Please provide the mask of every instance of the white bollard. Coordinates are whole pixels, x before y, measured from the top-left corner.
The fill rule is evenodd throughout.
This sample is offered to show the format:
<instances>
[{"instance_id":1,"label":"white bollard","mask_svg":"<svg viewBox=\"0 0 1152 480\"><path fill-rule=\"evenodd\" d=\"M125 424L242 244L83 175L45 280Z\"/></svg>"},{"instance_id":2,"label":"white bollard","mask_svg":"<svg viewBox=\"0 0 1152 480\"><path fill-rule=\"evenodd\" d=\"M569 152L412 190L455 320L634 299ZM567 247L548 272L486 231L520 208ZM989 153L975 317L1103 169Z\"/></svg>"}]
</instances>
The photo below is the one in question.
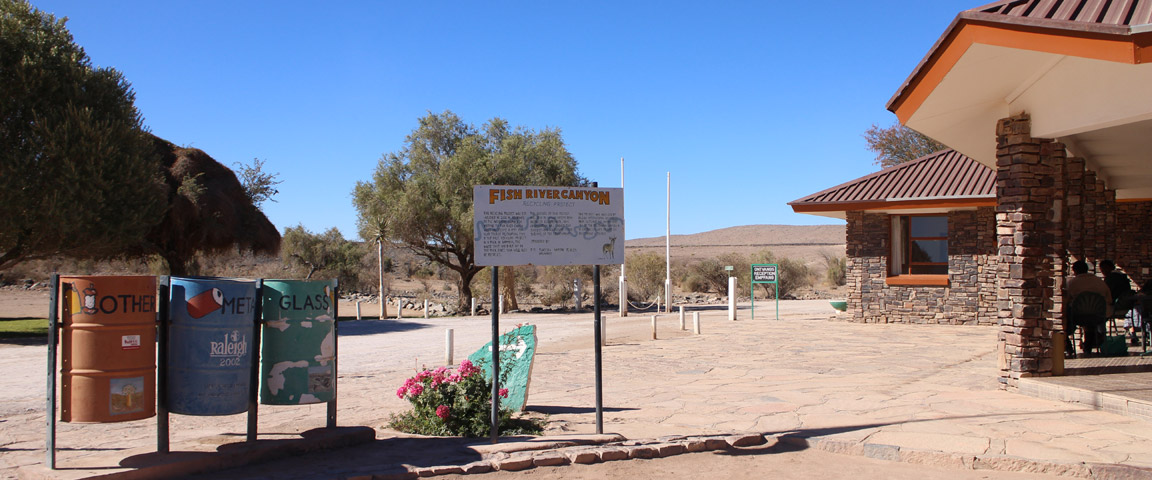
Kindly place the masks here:
<instances>
[{"instance_id":1,"label":"white bollard","mask_svg":"<svg viewBox=\"0 0 1152 480\"><path fill-rule=\"evenodd\" d=\"M651 318L652 334L652 339L655 340L657 339L657 316L652 314Z\"/></svg>"},{"instance_id":2,"label":"white bollard","mask_svg":"<svg viewBox=\"0 0 1152 480\"><path fill-rule=\"evenodd\" d=\"M453 337L454 333L453 329L445 329L446 338L445 359L445 365L450 366L454 364L454 360L453 356L454 352L454 339Z\"/></svg>"},{"instance_id":3,"label":"white bollard","mask_svg":"<svg viewBox=\"0 0 1152 480\"><path fill-rule=\"evenodd\" d=\"M602 317L600 326L601 334L601 346L607 346L607 323L606 318Z\"/></svg>"},{"instance_id":4,"label":"white bollard","mask_svg":"<svg viewBox=\"0 0 1152 480\"><path fill-rule=\"evenodd\" d=\"M399 297L397 299L397 317L395 317L399 320L403 318L402 314L403 304L403 299Z\"/></svg>"},{"instance_id":5,"label":"white bollard","mask_svg":"<svg viewBox=\"0 0 1152 480\"><path fill-rule=\"evenodd\" d=\"M476 316L477 305L476 298L472 297L474 298L471 298L471 316Z\"/></svg>"},{"instance_id":6,"label":"white bollard","mask_svg":"<svg viewBox=\"0 0 1152 480\"><path fill-rule=\"evenodd\" d=\"M388 301L388 297L381 296L379 299L379 316L378 316L381 321L386 319L385 311L386 309L386 305Z\"/></svg>"},{"instance_id":7,"label":"white bollard","mask_svg":"<svg viewBox=\"0 0 1152 480\"><path fill-rule=\"evenodd\" d=\"M499 295L499 305L498 307L501 314L507 313L505 309L505 296L503 295Z\"/></svg>"},{"instance_id":8,"label":"white bollard","mask_svg":"<svg viewBox=\"0 0 1152 480\"><path fill-rule=\"evenodd\" d=\"M736 321L736 277L729 276L728 281L728 316L730 321Z\"/></svg>"},{"instance_id":9,"label":"white bollard","mask_svg":"<svg viewBox=\"0 0 1152 480\"><path fill-rule=\"evenodd\" d=\"M362 319L361 312L361 301L357 299L356 308L356 317L357 321Z\"/></svg>"},{"instance_id":10,"label":"white bollard","mask_svg":"<svg viewBox=\"0 0 1152 480\"><path fill-rule=\"evenodd\" d=\"M426 298L424 301L424 318L427 319L429 318L429 302Z\"/></svg>"},{"instance_id":11,"label":"white bollard","mask_svg":"<svg viewBox=\"0 0 1152 480\"><path fill-rule=\"evenodd\" d=\"M679 306L679 326L682 331L686 329L685 320L685 313L683 305Z\"/></svg>"},{"instance_id":12,"label":"white bollard","mask_svg":"<svg viewBox=\"0 0 1152 480\"><path fill-rule=\"evenodd\" d=\"M701 328L700 321L699 312L693 312L693 316L694 332L696 334L701 334Z\"/></svg>"}]
</instances>

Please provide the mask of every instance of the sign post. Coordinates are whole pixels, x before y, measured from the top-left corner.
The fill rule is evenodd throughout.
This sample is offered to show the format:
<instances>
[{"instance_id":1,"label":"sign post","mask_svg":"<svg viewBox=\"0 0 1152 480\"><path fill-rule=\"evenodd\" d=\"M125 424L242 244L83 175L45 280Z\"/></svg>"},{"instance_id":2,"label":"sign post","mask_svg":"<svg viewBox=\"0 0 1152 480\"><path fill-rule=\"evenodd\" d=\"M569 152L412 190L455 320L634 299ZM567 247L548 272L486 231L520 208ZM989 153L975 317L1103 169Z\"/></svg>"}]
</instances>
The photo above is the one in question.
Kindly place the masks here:
<instances>
[{"instance_id":1,"label":"sign post","mask_svg":"<svg viewBox=\"0 0 1152 480\"><path fill-rule=\"evenodd\" d=\"M776 319L779 320L778 264L751 264L752 302L752 311L751 315L753 320L755 316L755 285L759 283L766 284L775 284L774 290L776 299Z\"/></svg>"},{"instance_id":2,"label":"sign post","mask_svg":"<svg viewBox=\"0 0 1152 480\"><path fill-rule=\"evenodd\" d=\"M497 266L534 265L594 265L594 328L596 376L596 420L598 433L603 432L602 419L600 338L601 324L599 305L599 265L625 263L623 188L598 188L594 183L592 187L480 185L473 186L474 236L476 266L492 266L493 296L497 290ZM492 438L495 443L498 411L496 407L499 360L493 349L493 384ZM493 346L498 341L498 307L493 307Z\"/></svg>"}]
</instances>

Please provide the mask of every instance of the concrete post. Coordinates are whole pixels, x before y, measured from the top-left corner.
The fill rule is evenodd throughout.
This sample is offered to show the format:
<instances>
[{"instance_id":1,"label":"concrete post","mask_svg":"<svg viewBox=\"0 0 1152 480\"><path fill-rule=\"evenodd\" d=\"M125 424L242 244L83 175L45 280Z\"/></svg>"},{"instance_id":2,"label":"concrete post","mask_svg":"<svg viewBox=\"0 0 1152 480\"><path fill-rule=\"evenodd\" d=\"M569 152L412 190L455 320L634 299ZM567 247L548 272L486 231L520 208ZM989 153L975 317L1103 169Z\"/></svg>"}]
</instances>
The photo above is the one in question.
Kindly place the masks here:
<instances>
[{"instance_id":1,"label":"concrete post","mask_svg":"<svg viewBox=\"0 0 1152 480\"><path fill-rule=\"evenodd\" d=\"M699 312L692 312L693 314L694 334L701 334L701 328L700 321Z\"/></svg>"},{"instance_id":2,"label":"concrete post","mask_svg":"<svg viewBox=\"0 0 1152 480\"><path fill-rule=\"evenodd\" d=\"M682 331L686 329L685 320L685 313L684 308L682 305L678 307L679 309L679 326Z\"/></svg>"},{"instance_id":3,"label":"concrete post","mask_svg":"<svg viewBox=\"0 0 1152 480\"><path fill-rule=\"evenodd\" d=\"M424 301L424 318L427 319L429 318L429 302L426 298Z\"/></svg>"},{"instance_id":4,"label":"concrete post","mask_svg":"<svg viewBox=\"0 0 1152 480\"><path fill-rule=\"evenodd\" d=\"M357 321L362 319L361 312L361 301L357 299L356 306L356 317Z\"/></svg>"},{"instance_id":5,"label":"concrete post","mask_svg":"<svg viewBox=\"0 0 1152 480\"><path fill-rule=\"evenodd\" d=\"M476 316L477 306L476 298L472 297L474 298L471 298L471 316Z\"/></svg>"},{"instance_id":6,"label":"concrete post","mask_svg":"<svg viewBox=\"0 0 1152 480\"><path fill-rule=\"evenodd\" d=\"M445 338L446 342L445 349L445 365L450 366L454 364L454 329L445 329Z\"/></svg>"},{"instance_id":7,"label":"concrete post","mask_svg":"<svg viewBox=\"0 0 1152 480\"><path fill-rule=\"evenodd\" d=\"M652 315L651 317L652 339L655 340L657 339L657 315Z\"/></svg>"},{"instance_id":8,"label":"concrete post","mask_svg":"<svg viewBox=\"0 0 1152 480\"><path fill-rule=\"evenodd\" d=\"M730 321L736 321L736 277L729 276L728 281L728 317Z\"/></svg>"}]
</instances>

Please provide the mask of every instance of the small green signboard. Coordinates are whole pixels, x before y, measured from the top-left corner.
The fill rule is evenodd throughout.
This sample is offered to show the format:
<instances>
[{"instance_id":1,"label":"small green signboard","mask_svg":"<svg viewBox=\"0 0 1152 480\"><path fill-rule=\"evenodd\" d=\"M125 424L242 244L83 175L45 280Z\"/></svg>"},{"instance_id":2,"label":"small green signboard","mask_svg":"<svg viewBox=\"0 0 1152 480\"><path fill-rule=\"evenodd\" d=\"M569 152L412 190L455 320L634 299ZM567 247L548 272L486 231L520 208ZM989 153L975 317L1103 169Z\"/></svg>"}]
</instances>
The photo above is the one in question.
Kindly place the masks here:
<instances>
[{"instance_id":1,"label":"small green signboard","mask_svg":"<svg viewBox=\"0 0 1152 480\"><path fill-rule=\"evenodd\" d=\"M774 289L776 300L776 319L779 320L778 264L751 264L752 298L752 319L755 319L755 284L773 284L777 286Z\"/></svg>"},{"instance_id":2,"label":"small green signboard","mask_svg":"<svg viewBox=\"0 0 1152 480\"><path fill-rule=\"evenodd\" d=\"M527 403L528 391L537 343L534 325L522 325L499 337L500 349L500 387L508 389L508 397L500 399L500 404L516 411L523 410ZM492 363L491 342L467 357L471 362L482 369L489 379L492 375Z\"/></svg>"}]
</instances>

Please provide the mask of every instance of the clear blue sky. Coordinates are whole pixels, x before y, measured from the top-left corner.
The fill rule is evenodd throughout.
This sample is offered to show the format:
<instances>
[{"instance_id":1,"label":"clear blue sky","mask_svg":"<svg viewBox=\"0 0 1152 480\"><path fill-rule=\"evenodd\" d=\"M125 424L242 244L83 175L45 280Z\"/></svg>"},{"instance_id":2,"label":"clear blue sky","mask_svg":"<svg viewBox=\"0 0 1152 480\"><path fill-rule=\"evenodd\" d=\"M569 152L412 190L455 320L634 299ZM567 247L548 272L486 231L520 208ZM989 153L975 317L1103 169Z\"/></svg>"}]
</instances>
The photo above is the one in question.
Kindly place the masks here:
<instances>
[{"instance_id":1,"label":"clear blue sky","mask_svg":"<svg viewBox=\"0 0 1152 480\"><path fill-rule=\"evenodd\" d=\"M672 178L672 234L687 234L745 224L820 224L840 221L793 213L785 203L876 170L861 134L872 124L889 125L896 120L883 106L959 12L987 2L946 0L823 2L418 1L412 2L61 1L33 0L35 7L69 19L68 28L96 65L116 67L133 83L137 104L152 132L176 144L200 148L227 166L259 158L283 180L278 197L263 208L279 230L300 224L317 233L335 226L348 238L356 238L356 214L349 195L356 181L369 179L382 154L398 150L423 114L450 110L477 126L496 116L529 128L559 127L584 176L606 187L620 186L620 157L625 159L626 235L628 239L664 235L666 171Z\"/></svg>"}]
</instances>

